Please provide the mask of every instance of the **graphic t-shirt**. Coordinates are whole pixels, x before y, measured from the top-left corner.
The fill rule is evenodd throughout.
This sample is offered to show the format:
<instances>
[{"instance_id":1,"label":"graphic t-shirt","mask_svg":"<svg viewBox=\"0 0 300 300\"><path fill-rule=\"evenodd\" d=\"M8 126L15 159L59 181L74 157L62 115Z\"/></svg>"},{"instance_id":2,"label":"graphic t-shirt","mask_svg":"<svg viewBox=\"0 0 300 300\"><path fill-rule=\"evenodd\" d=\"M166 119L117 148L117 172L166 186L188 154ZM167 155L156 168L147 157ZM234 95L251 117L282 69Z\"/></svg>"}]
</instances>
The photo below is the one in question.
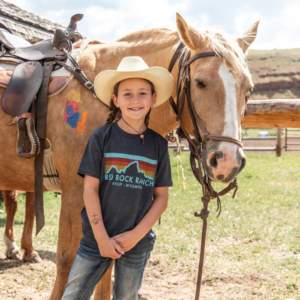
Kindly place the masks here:
<instances>
[{"instance_id":1,"label":"graphic t-shirt","mask_svg":"<svg viewBox=\"0 0 300 300\"><path fill-rule=\"evenodd\" d=\"M99 195L101 206L103 221L109 237L131 230L139 223L152 205L154 187L172 186L172 182L167 141L159 134L148 128L144 131L144 145L138 134L130 134L124 131L115 123L110 123L95 129L91 135L86 147L78 172L80 176L88 175L99 179ZM142 240L141 240L129 251L125 253L131 255L147 253L153 249L156 236L152 228ZM98 248L86 211L85 206L81 212L83 237L84 241L94 248Z\"/></svg>"}]
</instances>

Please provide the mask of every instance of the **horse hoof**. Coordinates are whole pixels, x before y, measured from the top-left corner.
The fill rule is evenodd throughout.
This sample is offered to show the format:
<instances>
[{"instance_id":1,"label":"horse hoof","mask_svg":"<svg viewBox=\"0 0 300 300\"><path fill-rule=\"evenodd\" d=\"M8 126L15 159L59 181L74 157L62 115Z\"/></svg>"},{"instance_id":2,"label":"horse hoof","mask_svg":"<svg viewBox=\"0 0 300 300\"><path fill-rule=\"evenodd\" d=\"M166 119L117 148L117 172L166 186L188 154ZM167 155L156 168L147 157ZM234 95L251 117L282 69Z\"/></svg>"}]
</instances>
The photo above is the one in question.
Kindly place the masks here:
<instances>
[{"instance_id":1,"label":"horse hoof","mask_svg":"<svg viewBox=\"0 0 300 300\"><path fill-rule=\"evenodd\" d=\"M32 263L42 263L42 260L39 255L38 255L34 257L29 261Z\"/></svg>"},{"instance_id":2,"label":"horse hoof","mask_svg":"<svg viewBox=\"0 0 300 300\"><path fill-rule=\"evenodd\" d=\"M18 260L22 260L22 256L20 252L18 251L11 251L13 252L7 251L6 254L7 259Z\"/></svg>"},{"instance_id":3,"label":"horse hoof","mask_svg":"<svg viewBox=\"0 0 300 300\"><path fill-rule=\"evenodd\" d=\"M25 252L24 253L23 260L24 262L37 263L41 263L42 261L42 260L39 255L36 251L32 251L30 254Z\"/></svg>"}]
</instances>

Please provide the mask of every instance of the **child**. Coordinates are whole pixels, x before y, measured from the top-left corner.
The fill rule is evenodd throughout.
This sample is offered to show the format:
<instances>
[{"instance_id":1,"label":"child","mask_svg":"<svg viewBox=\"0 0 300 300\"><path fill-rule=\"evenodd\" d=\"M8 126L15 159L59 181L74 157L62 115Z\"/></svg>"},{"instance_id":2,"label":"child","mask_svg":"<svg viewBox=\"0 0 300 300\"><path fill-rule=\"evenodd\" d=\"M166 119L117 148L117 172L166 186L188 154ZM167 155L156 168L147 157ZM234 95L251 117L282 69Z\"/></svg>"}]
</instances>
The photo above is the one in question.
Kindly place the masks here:
<instances>
[{"instance_id":1,"label":"child","mask_svg":"<svg viewBox=\"0 0 300 300\"><path fill-rule=\"evenodd\" d=\"M148 128L150 108L164 103L171 96L174 86L173 76L165 69L158 67L149 68L140 57L125 57L121 62L116 71L110 70L104 71L97 75L95 82L95 91L99 99L110 106L110 114L105 125L94 130L88 142L77 174L84 176L84 200L85 206L81 212L83 237L77 252L62 299L90 299L96 285L103 276L111 264L115 259L115 281L113 291L113 300L136 300L141 286L144 270L155 242L156 236L152 228L167 207L168 197L168 188L172 184L167 141L157 133Z\"/></svg>"}]
</instances>

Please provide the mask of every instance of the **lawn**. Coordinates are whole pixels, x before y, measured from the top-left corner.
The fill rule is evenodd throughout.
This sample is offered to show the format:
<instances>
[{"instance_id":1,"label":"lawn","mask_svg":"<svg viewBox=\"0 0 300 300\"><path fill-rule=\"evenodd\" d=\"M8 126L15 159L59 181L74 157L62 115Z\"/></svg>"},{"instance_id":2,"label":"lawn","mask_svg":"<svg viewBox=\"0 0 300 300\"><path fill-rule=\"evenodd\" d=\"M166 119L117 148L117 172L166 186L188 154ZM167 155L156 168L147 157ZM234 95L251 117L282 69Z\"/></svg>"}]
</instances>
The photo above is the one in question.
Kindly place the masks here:
<instances>
[{"instance_id":1,"label":"lawn","mask_svg":"<svg viewBox=\"0 0 300 300\"><path fill-rule=\"evenodd\" d=\"M247 167L238 177L239 188L235 199L232 199L230 194L222 197L222 214L216 219L216 201L212 200L210 206L211 211L208 222L207 245L203 279L205 287L224 291L220 299L300 299L300 209L299 205L300 183L300 156L296 154L286 154L278 158L274 155L247 154ZM161 227L157 224L155 228L158 237L155 250L151 258L153 269L158 268L162 262L167 266L171 266L189 275L195 282L200 248L201 219L194 217L194 212L202 209L200 187L192 175L189 164L189 153L182 153L180 157L176 157L174 152L170 152L174 186L169 189L169 206L162 218ZM60 206L60 195L56 199L52 193L47 193L45 202L46 220L46 226L34 240L34 247L39 252L43 259L54 261L57 241L57 234ZM15 230L17 244L20 245L20 240L24 219L24 196L20 194ZM35 286L44 285L51 288L56 273L40 270L39 279L35 278L31 279ZM13 266L0 269L0 276L23 267ZM0 213L0 225L4 230L5 220L5 214ZM215 189L219 190L223 187L215 183ZM0 244L0 252L4 252L3 244Z\"/></svg>"}]
</instances>

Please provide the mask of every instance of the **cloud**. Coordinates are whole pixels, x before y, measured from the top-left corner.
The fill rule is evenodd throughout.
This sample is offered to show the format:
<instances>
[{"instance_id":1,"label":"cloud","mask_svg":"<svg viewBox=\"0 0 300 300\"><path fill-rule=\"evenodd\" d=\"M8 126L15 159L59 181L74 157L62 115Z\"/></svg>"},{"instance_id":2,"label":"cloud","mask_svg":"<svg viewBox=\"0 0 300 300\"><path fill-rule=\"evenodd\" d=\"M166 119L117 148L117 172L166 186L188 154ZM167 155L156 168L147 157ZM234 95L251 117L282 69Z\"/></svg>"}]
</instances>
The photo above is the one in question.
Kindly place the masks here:
<instances>
[{"instance_id":1,"label":"cloud","mask_svg":"<svg viewBox=\"0 0 300 300\"><path fill-rule=\"evenodd\" d=\"M292 0L290 3L286 3L283 9L271 15L260 13L248 7L239 12L238 16L235 19L235 25L237 33L240 35L248 29L255 21L259 20L261 21L259 26L257 38L251 47L253 49L276 49L299 48L300 46L300 37L299 33L300 23L299 13L300 9L300 3Z\"/></svg>"},{"instance_id":2,"label":"cloud","mask_svg":"<svg viewBox=\"0 0 300 300\"><path fill-rule=\"evenodd\" d=\"M131 1L120 0L118 10L96 6L91 7L86 10L85 16L88 21L88 25L89 29L88 34L92 37L108 41L117 39L131 32L139 30L157 27L167 27L175 30L176 26L175 20L176 12L181 10L184 5L182 4L177 4L171 5L167 0L147 0L141 1L137 0Z\"/></svg>"},{"instance_id":3,"label":"cloud","mask_svg":"<svg viewBox=\"0 0 300 300\"><path fill-rule=\"evenodd\" d=\"M151 28L164 27L176 30L176 12L180 13L188 23L198 30L213 26L221 26L227 32L235 36L241 35L255 22L261 19L257 39L250 48L259 49L290 48L300 47L300 36L298 32L300 27L300 0L274 0L270 1L254 0L250 1L242 0L235 0L219 1L218 6L215 5L216 1L190 0L108 0L90 0L86 1L74 0L8 0L16 5L57 23L67 26L72 15L78 13L84 13L84 18L78 24L78 28L83 36L106 41L112 41L134 31Z\"/></svg>"}]
</instances>

